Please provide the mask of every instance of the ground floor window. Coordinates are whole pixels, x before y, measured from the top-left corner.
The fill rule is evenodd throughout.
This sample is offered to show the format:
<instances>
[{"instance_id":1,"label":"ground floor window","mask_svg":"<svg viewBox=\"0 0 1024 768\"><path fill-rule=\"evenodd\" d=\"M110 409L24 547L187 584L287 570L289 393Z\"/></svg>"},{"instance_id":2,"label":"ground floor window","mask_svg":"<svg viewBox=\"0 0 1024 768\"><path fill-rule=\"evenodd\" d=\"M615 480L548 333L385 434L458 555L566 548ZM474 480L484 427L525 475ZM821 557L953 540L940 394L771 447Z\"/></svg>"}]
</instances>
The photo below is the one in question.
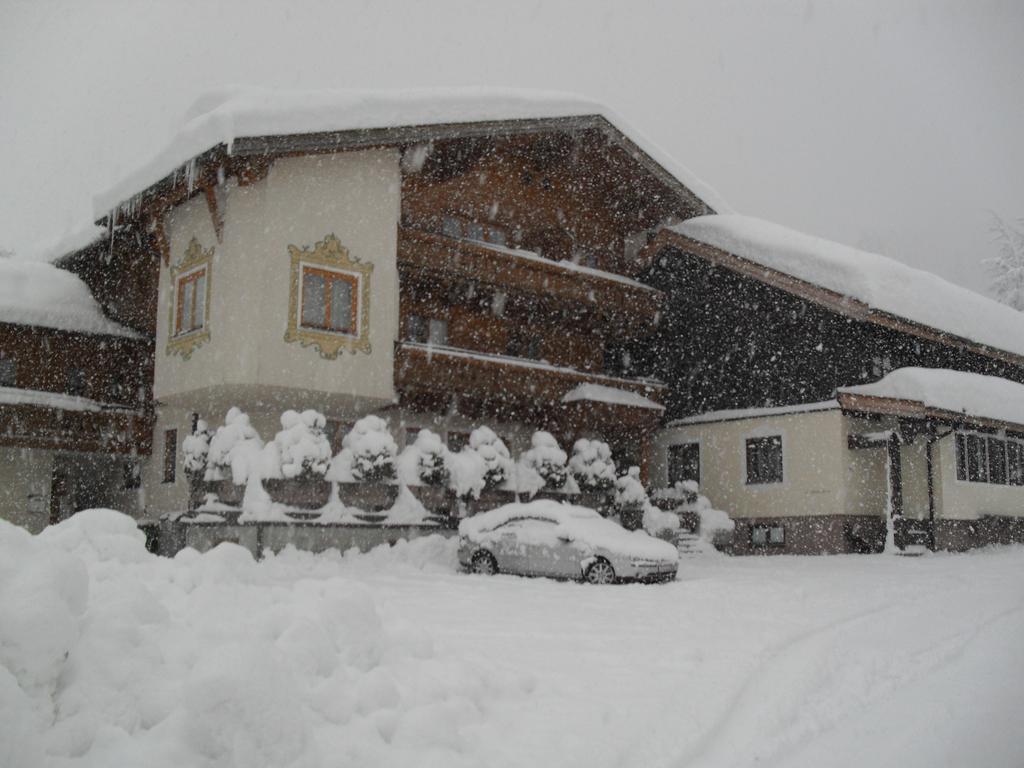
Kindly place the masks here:
<instances>
[{"instance_id":1,"label":"ground floor window","mask_svg":"<svg viewBox=\"0 0 1024 768\"><path fill-rule=\"evenodd\" d=\"M699 443L694 442L668 446L668 485L672 488L677 482L692 481L700 485L700 448Z\"/></svg>"},{"instance_id":2,"label":"ground floor window","mask_svg":"<svg viewBox=\"0 0 1024 768\"><path fill-rule=\"evenodd\" d=\"M470 436L468 432L452 431L447 432L447 447L451 452L456 453L469 445L469 440Z\"/></svg>"},{"instance_id":3,"label":"ground floor window","mask_svg":"<svg viewBox=\"0 0 1024 768\"><path fill-rule=\"evenodd\" d=\"M778 435L764 437L748 438L745 443L746 455L746 481L747 485L758 484L779 483L783 482L783 466L782 437Z\"/></svg>"},{"instance_id":4,"label":"ground floor window","mask_svg":"<svg viewBox=\"0 0 1024 768\"><path fill-rule=\"evenodd\" d=\"M760 524L751 526L751 545L760 547L775 546L785 546L785 527L782 525L772 525Z\"/></svg>"},{"instance_id":5,"label":"ground floor window","mask_svg":"<svg viewBox=\"0 0 1024 768\"><path fill-rule=\"evenodd\" d=\"M15 360L9 357L0 357L0 386L7 387L15 387L17 379L17 368Z\"/></svg>"},{"instance_id":6,"label":"ground floor window","mask_svg":"<svg viewBox=\"0 0 1024 768\"><path fill-rule=\"evenodd\" d=\"M1004 438L995 436L971 433L957 433L955 438L957 470L957 479L961 481L1006 485L1024 485L1024 440L1010 437Z\"/></svg>"}]
</instances>

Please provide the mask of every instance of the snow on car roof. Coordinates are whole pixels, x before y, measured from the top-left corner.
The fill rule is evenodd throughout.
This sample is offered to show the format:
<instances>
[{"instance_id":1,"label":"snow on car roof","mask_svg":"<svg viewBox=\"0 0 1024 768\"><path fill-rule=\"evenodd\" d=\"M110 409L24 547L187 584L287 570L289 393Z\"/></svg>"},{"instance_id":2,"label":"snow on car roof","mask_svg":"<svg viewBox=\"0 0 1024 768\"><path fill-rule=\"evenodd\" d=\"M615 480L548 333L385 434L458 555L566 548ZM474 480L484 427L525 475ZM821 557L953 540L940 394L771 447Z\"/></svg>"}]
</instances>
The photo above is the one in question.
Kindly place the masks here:
<instances>
[{"instance_id":1,"label":"snow on car roof","mask_svg":"<svg viewBox=\"0 0 1024 768\"><path fill-rule=\"evenodd\" d=\"M504 524L514 520L531 519L546 520L557 524L561 530L575 540L625 556L677 560L679 551L670 543L653 537L642 531L628 531L616 523L603 517L593 509L562 503L552 500L539 500L534 502L509 504L462 520L459 526L460 535L477 540Z\"/></svg>"},{"instance_id":2,"label":"snow on car roof","mask_svg":"<svg viewBox=\"0 0 1024 768\"><path fill-rule=\"evenodd\" d=\"M94 212L98 219L207 150L222 143L230 147L236 139L369 129L528 119L544 119L599 115L625 134L645 154L717 212L732 210L716 191L632 128L605 106L573 94L517 89L462 88L377 91L359 90L308 90L282 91L248 87L229 87L202 96L186 113L184 126L170 144L158 155L94 198Z\"/></svg>"},{"instance_id":3,"label":"snow on car roof","mask_svg":"<svg viewBox=\"0 0 1024 768\"><path fill-rule=\"evenodd\" d=\"M74 274L43 261L14 258L0 258L0 322L45 327L76 332L131 337L138 337L135 332L105 317L99 305L84 282Z\"/></svg>"},{"instance_id":4,"label":"snow on car roof","mask_svg":"<svg viewBox=\"0 0 1024 768\"><path fill-rule=\"evenodd\" d=\"M860 301L871 308L981 344L1018 355L1024 355L1024 314L929 272L913 268L891 258L857 249L752 217L730 214L697 217L672 226L670 230L798 279Z\"/></svg>"},{"instance_id":5,"label":"snow on car roof","mask_svg":"<svg viewBox=\"0 0 1024 768\"><path fill-rule=\"evenodd\" d=\"M952 370L909 367L892 371L880 380L870 384L839 388L838 393L910 401L930 408L1019 425L1024 423L1024 385L998 377Z\"/></svg>"}]
</instances>

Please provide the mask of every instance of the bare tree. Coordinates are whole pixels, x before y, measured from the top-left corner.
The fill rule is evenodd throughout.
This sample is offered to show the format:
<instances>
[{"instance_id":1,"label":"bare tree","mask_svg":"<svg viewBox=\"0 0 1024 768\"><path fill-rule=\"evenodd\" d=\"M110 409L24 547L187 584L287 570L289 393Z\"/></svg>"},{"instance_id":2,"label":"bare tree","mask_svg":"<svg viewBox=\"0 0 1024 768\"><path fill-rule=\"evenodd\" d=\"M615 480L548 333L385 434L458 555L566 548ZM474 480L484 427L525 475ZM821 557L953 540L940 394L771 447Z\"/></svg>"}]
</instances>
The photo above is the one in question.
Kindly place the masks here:
<instances>
[{"instance_id":1,"label":"bare tree","mask_svg":"<svg viewBox=\"0 0 1024 768\"><path fill-rule=\"evenodd\" d=\"M997 249L997 254L982 261L992 276L992 288L997 300L1019 310L1024 311L1024 218L1011 223L993 213L993 221L991 229Z\"/></svg>"}]
</instances>

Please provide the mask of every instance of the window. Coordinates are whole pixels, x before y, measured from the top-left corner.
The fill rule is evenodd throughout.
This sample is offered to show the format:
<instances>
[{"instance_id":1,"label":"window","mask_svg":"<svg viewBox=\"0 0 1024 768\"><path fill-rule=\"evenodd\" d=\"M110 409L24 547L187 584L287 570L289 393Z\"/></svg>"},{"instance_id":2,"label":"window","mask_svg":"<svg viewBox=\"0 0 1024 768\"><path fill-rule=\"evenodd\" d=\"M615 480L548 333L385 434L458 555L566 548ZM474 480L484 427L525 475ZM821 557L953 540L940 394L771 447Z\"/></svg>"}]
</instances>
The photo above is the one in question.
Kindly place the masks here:
<instances>
[{"instance_id":1,"label":"window","mask_svg":"<svg viewBox=\"0 0 1024 768\"><path fill-rule=\"evenodd\" d=\"M67 370L66 383L66 393L76 396L83 396L86 391L86 374L83 368L73 367Z\"/></svg>"},{"instance_id":2,"label":"window","mask_svg":"<svg viewBox=\"0 0 1024 768\"><path fill-rule=\"evenodd\" d=\"M450 451L455 452L459 452L465 447L469 445L469 434L465 432L459 432L449 431L447 435L447 446Z\"/></svg>"},{"instance_id":3,"label":"window","mask_svg":"<svg viewBox=\"0 0 1024 768\"><path fill-rule=\"evenodd\" d=\"M541 336L526 329L515 328L511 332L506 347L506 354L511 357L517 357L534 360L540 360L542 352L542 340Z\"/></svg>"},{"instance_id":4,"label":"window","mask_svg":"<svg viewBox=\"0 0 1024 768\"><path fill-rule=\"evenodd\" d=\"M163 483L174 483L176 478L177 431L177 429L167 429L164 433L163 470Z\"/></svg>"},{"instance_id":5,"label":"window","mask_svg":"<svg viewBox=\"0 0 1024 768\"><path fill-rule=\"evenodd\" d=\"M766 437L746 439L746 483L751 485L756 484L781 483L783 479L783 464L782 441L781 435Z\"/></svg>"},{"instance_id":6,"label":"window","mask_svg":"<svg viewBox=\"0 0 1024 768\"><path fill-rule=\"evenodd\" d=\"M751 528L751 546L763 547L774 546L780 547L785 546L785 528L781 525L753 525Z\"/></svg>"},{"instance_id":7,"label":"window","mask_svg":"<svg viewBox=\"0 0 1024 768\"><path fill-rule=\"evenodd\" d=\"M1024 485L1024 439L1014 434L1005 438L971 433L956 433L955 441L957 480L961 481L1018 486Z\"/></svg>"},{"instance_id":8,"label":"window","mask_svg":"<svg viewBox=\"0 0 1024 768\"><path fill-rule=\"evenodd\" d=\"M427 340L428 345L443 346L447 345L448 339L448 324L447 320L433 318L429 320Z\"/></svg>"},{"instance_id":9,"label":"window","mask_svg":"<svg viewBox=\"0 0 1024 768\"><path fill-rule=\"evenodd\" d=\"M687 443L683 444L670 446L668 450L668 486L674 486L677 482L688 481L700 482L700 447L698 443Z\"/></svg>"},{"instance_id":10,"label":"window","mask_svg":"<svg viewBox=\"0 0 1024 768\"><path fill-rule=\"evenodd\" d=\"M473 221L453 216L445 216L442 221L442 233L448 237L489 243L501 246L507 245L508 239L507 231L502 227L491 224Z\"/></svg>"},{"instance_id":11,"label":"window","mask_svg":"<svg viewBox=\"0 0 1024 768\"><path fill-rule=\"evenodd\" d=\"M204 329L206 320L206 267L183 274L178 277L176 283L176 303L174 335L178 336L193 333Z\"/></svg>"},{"instance_id":12,"label":"window","mask_svg":"<svg viewBox=\"0 0 1024 768\"><path fill-rule=\"evenodd\" d=\"M428 326L425 318L419 315L408 315L406 319L406 326L405 339L412 342L425 343L428 335Z\"/></svg>"},{"instance_id":13,"label":"window","mask_svg":"<svg viewBox=\"0 0 1024 768\"><path fill-rule=\"evenodd\" d=\"M308 266L303 268L302 279L301 322L302 327L338 333L353 334L357 326L357 290L358 278L352 274Z\"/></svg>"},{"instance_id":14,"label":"window","mask_svg":"<svg viewBox=\"0 0 1024 768\"><path fill-rule=\"evenodd\" d=\"M17 366L14 358L2 357L0 360L0 386L5 387L15 387L17 384Z\"/></svg>"},{"instance_id":15,"label":"window","mask_svg":"<svg viewBox=\"0 0 1024 768\"><path fill-rule=\"evenodd\" d=\"M141 466L139 461L135 459L130 459L124 463L123 472L123 486L124 490L135 490L141 488Z\"/></svg>"}]
</instances>

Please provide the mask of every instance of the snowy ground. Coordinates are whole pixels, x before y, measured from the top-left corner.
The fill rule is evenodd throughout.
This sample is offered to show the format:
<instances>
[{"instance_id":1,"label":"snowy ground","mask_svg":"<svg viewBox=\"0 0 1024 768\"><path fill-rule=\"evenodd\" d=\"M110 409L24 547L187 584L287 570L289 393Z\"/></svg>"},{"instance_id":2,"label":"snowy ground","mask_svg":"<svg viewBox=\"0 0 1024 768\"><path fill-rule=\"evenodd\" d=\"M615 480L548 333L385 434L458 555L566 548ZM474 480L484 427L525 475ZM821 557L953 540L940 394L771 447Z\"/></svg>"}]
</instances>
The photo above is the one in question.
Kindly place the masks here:
<instances>
[{"instance_id":1,"label":"snowy ground","mask_svg":"<svg viewBox=\"0 0 1024 768\"><path fill-rule=\"evenodd\" d=\"M742 558L684 557L678 581L669 585L598 587L521 578L468 576L455 572L454 543L436 537L362 555L312 555L290 552L258 564L231 544L201 556L188 550L173 561L147 555L129 520L111 513L89 512L33 538L0 521L0 766L123 766L703 766L1019 766L1024 764L1024 548L910 559L881 556Z\"/></svg>"}]
</instances>

